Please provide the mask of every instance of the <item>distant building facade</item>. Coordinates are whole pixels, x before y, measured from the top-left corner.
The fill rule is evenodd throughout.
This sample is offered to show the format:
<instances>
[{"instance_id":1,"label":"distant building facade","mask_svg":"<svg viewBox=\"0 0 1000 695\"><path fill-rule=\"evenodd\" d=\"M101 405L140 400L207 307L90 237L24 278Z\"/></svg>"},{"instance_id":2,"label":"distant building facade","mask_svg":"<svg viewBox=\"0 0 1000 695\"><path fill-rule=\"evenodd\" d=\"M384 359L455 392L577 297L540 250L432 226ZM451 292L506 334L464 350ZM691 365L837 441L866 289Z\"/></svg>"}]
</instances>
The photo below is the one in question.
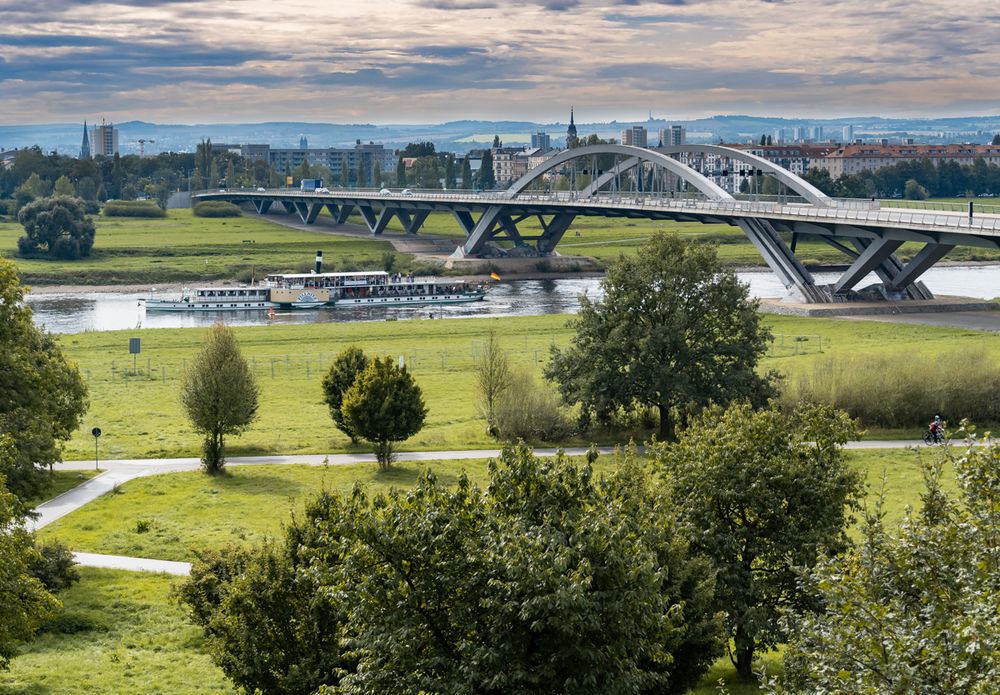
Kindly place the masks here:
<instances>
[{"instance_id":1,"label":"distant building facade","mask_svg":"<svg viewBox=\"0 0 1000 695\"><path fill-rule=\"evenodd\" d=\"M646 128L642 126L632 126L621 131L621 136L620 140L622 144L645 148L648 144L647 141L648 137Z\"/></svg>"},{"instance_id":2,"label":"distant building facade","mask_svg":"<svg viewBox=\"0 0 1000 695\"><path fill-rule=\"evenodd\" d=\"M101 125L96 125L92 128L90 136L90 143L91 151L93 156L102 156L111 157L119 153L119 131L111 124L102 123Z\"/></svg>"},{"instance_id":3,"label":"distant building facade","mask_svg":"<svg viewBox=\"0 0 1000 695\"><path fill-rule=\"evenodd\" d=\"M376 162L383 172L394 171L397 161L395 153L380 143L362 143L359 139L353 148L273 148L268 144L213 145L213 150L234 152L247 159L267 162L272 169L278 172L292 171L306 161L311 165L318 165L329 168L336 182L342 175L345 166L349 172L356 172L360 161L370 176Z\"/></svg>"},{"instance_id":4,"label":"distant building facade","mask_svg":"<svg viewBox=\"0 0 1000 695\"><path fill-rule=\"evenodd\" d=\"M551 137L546 133L542 131L539 131L531 135L531 148L542 148L547 149L551 147Z\"/></svg>"},{"instance_id":5,"label":"distant building facade","mask_svg":"<svg viewBox=\"0 0 1000 695\"><path fill-rule=\"evenodd\" d=\"M686 144L686 130L685 126L679 125L672 125L659 129L659 141L664 146L673 146Z\"/></svg>"},{"instance_id":6,"label":"distant building facade","mask_svg":"<svg viewBox=\"0 0 1000 695\"><path fill-rule=\"evenodd\" d=\"M942 162L954 162L964 166L970 166L978 159L982 159L988 164L1000 165L1000 146L990 145L957 144L939 145L920 145L910 144L896 145L867 144L848 144L834 149L822 159L815 162L815 166L825 168L834 179L844 176L877 169L909 160L927 160L936 165Z\"/></svg>"}]
</instances>

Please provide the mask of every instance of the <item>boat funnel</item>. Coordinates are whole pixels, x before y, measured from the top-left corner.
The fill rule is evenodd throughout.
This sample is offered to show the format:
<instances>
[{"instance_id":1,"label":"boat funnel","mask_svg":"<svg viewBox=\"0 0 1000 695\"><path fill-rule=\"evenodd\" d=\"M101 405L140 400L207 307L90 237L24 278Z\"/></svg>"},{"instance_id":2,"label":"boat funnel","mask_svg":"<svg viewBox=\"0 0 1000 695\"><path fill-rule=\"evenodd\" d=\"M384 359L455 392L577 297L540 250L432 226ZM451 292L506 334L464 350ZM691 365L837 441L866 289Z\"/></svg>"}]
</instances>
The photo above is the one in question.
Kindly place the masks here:
<instances>
[{"instance_id":1,"label":"boat funnel","mask_svg":"<svg viewBox=\"0 0 1000 695\"><path fill-rule=\"evenodd\" d=\"M315 273L319 275L322 271L323 257L323 252L319 249L316 253L315 266Z\"/></svg>"}]
</instances>

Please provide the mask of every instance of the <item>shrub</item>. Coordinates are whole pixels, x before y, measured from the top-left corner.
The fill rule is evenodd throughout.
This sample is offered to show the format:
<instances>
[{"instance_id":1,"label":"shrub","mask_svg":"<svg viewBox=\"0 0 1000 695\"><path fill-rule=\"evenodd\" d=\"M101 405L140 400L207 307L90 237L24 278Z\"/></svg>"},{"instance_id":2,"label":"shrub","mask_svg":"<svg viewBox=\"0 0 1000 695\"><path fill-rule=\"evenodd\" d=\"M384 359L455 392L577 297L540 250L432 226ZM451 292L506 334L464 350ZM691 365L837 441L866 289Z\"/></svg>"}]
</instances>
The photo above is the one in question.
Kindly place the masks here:
<instances>
[{"instance_id":1,"label":"shrub","mask_svg":"<svg viewBox=\"0 0 1000 695\"><path fill-rule=\"evenodd\" d=\"M231 217L237 217L241 216L242 212L238 206L232 203L221 201L205 201L196 204L193 209L193 215L200 217L212 218Z\"/></svg>"},{"instance_id":2,"label":"shrub","mask_svg":"<svg viewBox=\"0 0 1000 695\"><path fill-rule=\"evenodd\" d=\"M46 543L40 543L35 546L38 553L37 559L30 568L30 573L37 579L51 592L56 592L67 588L80 579L79 574L75 568L75 561L72 553L67 546L57 541Z\"/></svg>"},{"instance_id":3,"label":"shrub","mask_svg":"<svg viewBox=\"0 0 1000 695\"><path fill-rule=\"evenodd\" d=\"M804 401L824 403L846 411L866 426L893 428L925 425L935 413L940 413L945 419L956 423L963 419L989 423L1000 423L1000 364L994 355L981 348L964 348L933 354L922 354L907 350L826 358L815 363L811 371L789 375L782 396L783 403L789 407Z\"/></svg>"},{"instance_id":4,"label":"shrub","mask_svg":"<svg viewBox=\"0 0 1000 695\"><path fill-rule=\"evenodd\" d=\"M512 368L506 388L498 396L494 414L496 430L502 439L511 441L521 439L528 441L555 441L572 434L574 428L566 408L561 404L558 394L546 383L539 383L527 368Z\"/></svg>"},{"instance_id":5,"label":"shrub","mask_svg":"<svg viewBox=\"0 0 1000 695\"><path fill-rule=\"evenodd\" d=\"M104 207L104 213L105 217L125 217L148 218L165 218L167 213L151 201L125 201L117 200L107 202Z\"/></svg>"}]
</instances>

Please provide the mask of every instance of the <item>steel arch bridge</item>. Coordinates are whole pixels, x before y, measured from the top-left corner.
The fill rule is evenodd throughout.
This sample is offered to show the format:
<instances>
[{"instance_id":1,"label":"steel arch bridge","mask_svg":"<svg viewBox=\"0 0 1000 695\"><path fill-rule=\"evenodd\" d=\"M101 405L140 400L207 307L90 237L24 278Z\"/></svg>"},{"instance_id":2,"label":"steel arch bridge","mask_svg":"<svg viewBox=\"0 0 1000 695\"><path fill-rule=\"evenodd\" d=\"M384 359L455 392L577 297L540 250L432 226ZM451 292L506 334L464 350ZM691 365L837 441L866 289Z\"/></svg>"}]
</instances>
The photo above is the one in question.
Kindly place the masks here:
<instances>
[{"instance_id":1,"label":"steel arch bridge","mask_svg":"<svg viewBox=\"0 0 1000 695\"><path fill-rule=\"evenodd\" d=\"M308 225L314 223L325 207L338 225L357 212L374 235L380 235L395 216L408 234L416 234L431 212L450 212L467 237L464 244L456 249L454 257L481 257L504 252L494 242L501 241L513 246L510 255L551 255L577 216L665 220L727 224L740 227L788 289L794 288L808 302L829 302L857 296L854 288L872 271L883 281L867 293L889 298L933 298L918 278L958 244L1000 249L1000 214L965 215L960 211L884 208L876 201L835 199L827 196L795 174L751 153L715 145L682 145L652 150L623 145L596 145L566 150L526 173L504 191L393 191L336 188L317 193L291 190L209 191L196 194L192 200L225 200L236 203L251 203L261 215L277 202ZM796 196L765 201L737 199L704 175L672 157L681 154L710 155L744 165L776 179ZM818 238L844 253L851 264L836 283L820 287L795 254L799 238ZM574 174L581 159L593 174L582 190L552 191L545 181L572 164ZM908 240L924 244L921 250L905 264L895 255L896 250ZM539 221L540 233L527 235L518 226L529 218ZM697 194L668 191L668 184L680 182Z\"/></svg>"}]
</instances>

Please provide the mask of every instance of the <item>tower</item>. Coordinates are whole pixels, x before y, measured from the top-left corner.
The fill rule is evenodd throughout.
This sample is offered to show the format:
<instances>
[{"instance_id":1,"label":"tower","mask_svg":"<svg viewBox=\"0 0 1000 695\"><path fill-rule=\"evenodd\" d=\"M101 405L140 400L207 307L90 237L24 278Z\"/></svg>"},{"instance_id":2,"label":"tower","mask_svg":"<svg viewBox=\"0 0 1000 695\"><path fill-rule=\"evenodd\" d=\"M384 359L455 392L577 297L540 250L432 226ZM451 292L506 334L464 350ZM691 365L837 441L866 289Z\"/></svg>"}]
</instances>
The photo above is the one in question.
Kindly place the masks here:
<instances>
[{"instance_id":1,"label":"tower","mask_svg":"<svg viewBox=\"0 0 1000 695\"><path fill-rule=\"evenodd\" d=\"M87 124L85 120L83 131L83 135L81 148L79 158L82 159L91 159L91 151L87 128Z\"/></svg>"},{"instance_id":2,"label":"tower","mask_svg":"<svg viewBox=\"0 0 1000 695\"><path fill-rule=\"evenodd\" d=\"M575 146L578 140L577 131L574 120L574 114L573 107L571 107L571 114L570 123L567 130L567 136L566 140L567 148Z\"/></svg>"}]
</instances>

